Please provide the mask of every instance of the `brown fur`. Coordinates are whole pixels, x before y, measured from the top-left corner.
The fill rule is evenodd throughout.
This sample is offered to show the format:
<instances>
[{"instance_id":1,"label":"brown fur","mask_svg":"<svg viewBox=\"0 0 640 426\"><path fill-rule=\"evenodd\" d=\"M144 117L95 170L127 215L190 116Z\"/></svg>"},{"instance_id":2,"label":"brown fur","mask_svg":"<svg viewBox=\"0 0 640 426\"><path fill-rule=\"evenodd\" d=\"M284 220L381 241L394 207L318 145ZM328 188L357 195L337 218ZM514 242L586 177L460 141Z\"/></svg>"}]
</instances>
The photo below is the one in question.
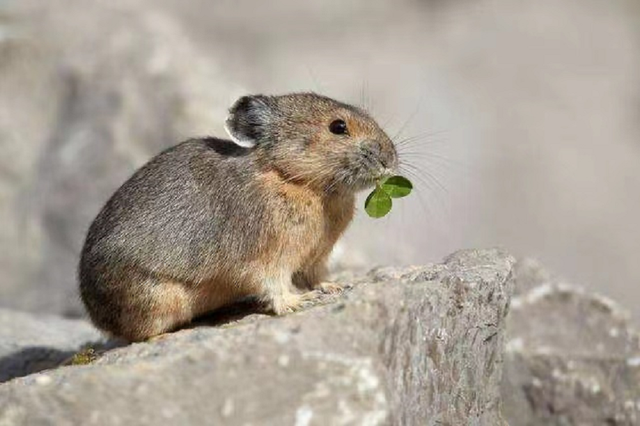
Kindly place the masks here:
<instances>
[{"instance_id":1,"label":"brown fur","mask_svg":"<svg viewBox=\"0 0 640 426\"><path fill-rule=\"evenodd\" d=\"M275 97L258 96L241 98L232 108L228 123L231 135L240 141L251 141L252 147L243 149L227 141L212 139L191 140L161 153L141 169L115 193L94 221L87 236L79 268L81 296L94 323L104 330L133 341L145 339L188 323L195 317L249 296L262 300L269 309L279 315L299 309L307 301L317 296L317 290L334 290L338 287L325 284L327 259L334 245L353 218L356 192L371 185L376 178L396 167L397 159L393 144L375 122L362 110L313 94L294 94ZM327 129L338 118L347 124L348 134L335 134Z\"/></svg>"}]
</instances>

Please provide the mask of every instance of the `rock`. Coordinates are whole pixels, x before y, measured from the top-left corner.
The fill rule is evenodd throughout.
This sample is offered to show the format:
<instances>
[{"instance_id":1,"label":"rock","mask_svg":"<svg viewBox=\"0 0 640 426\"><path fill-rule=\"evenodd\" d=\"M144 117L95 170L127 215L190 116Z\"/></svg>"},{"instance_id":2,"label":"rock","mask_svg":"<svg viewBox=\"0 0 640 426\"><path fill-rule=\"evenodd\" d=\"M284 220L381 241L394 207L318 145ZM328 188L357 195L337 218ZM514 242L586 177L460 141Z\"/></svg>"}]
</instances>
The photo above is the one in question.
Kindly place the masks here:
<instances>
[{"instance_id":1,"label":"rock","mask_svg":"<svg viewBox=\"0 0 640 426\"><path fill-rule=\"evenodd\" d=\"M579 287L568 285L554 278L533 260L519 261L516 270L516 296L512 301L508 323L503 392L505 415L511 426L556 425L640 425L640 334L629 325L629 317L616 303L603 297L587 293Z\"/></svg>"},{"instance_id":2,"label":"rock","mask_svg":"<svg viewBox=\"0 0 640 426\"><path fill-rule=\"evenodd\" d=\"M57 366L71 356L83 345L90 342L99 341L101 337L97 330L84 321L76 320L69 320L51 316L36 317L30 314L0 309L0 382Z\"/></svg>"},{"instance_id":3,"label":"rock","mask_svg":"<svg viewBox=\"0 0 640 426\"><path fill-rule=\"evenodd\" d=\"M209 424L384 425L502 425L499 389L505 321L513 284L512 273L513 258L498 250L462 251L447 258L443 265L378 270L350 280L354 287L341 296L328 296L316 307L278 318L253 313L231 321L219 315L200 325L145 342L109 350L90 365L62 367L16 379L0 385L0 424L108 425L113 424Z\"/></svg>"}]
</instances>

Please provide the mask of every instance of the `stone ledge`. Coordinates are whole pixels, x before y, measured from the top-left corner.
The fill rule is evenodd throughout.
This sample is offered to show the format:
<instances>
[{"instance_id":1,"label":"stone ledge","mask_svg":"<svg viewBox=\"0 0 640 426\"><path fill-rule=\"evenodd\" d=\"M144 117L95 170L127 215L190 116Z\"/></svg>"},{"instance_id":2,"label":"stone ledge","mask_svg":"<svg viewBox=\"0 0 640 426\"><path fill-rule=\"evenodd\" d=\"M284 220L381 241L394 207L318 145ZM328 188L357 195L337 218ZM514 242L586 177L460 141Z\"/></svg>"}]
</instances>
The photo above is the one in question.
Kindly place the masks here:
<instances>
[{"instance_id":1,"label":"stone ledge","mask_svg":"<svg viewBox=\"0 0 640 426\"><path fill-rule=\"evenodd\" d=\"M354 288L342 296L300 313L277 318L254 314L216 327L200 326L176 332L158 340L111 349L90 365L64 367L15 379L0 386L0 424L37 424L44 421L59 424L267 424L323 425L328 424L415 424L426 425L458 424L501 425L499 388L506 314L513 285L512 272L513 258L499 250L461 251L447 258L444 264L373 272L366 277L353 277Z\"/></svg>"}]
</instances>

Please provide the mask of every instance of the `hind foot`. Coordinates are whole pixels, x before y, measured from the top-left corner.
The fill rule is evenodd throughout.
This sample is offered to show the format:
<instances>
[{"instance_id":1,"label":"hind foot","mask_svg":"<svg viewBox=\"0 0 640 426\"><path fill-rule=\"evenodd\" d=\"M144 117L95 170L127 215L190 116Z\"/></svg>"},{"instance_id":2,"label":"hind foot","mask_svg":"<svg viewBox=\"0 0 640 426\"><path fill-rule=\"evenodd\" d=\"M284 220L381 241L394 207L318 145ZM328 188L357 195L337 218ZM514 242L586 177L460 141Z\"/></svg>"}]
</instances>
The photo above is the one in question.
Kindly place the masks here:
<instances>
[{"instance_id":1,"label":"hind foot","mask_svg":"<svg viewBox=\"0 0 640 426\"><path fill-rule=\"evenodd\" d=\"M320 297L320 293L315 291L311 291L303 294L286 293L282 295L276 296L271 300L271 310L277 315L283 315L299 311L305 308L312 306L314 302Z\"/></svg>"}]
</instances>

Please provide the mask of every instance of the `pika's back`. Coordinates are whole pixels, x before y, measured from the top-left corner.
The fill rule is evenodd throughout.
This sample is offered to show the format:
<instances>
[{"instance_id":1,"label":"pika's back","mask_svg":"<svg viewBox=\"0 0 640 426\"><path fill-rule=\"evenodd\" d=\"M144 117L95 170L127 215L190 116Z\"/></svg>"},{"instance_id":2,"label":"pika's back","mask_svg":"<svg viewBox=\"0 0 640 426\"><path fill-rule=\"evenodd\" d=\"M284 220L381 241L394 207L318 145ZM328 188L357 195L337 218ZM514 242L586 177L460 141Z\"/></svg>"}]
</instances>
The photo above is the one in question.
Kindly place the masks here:
<instances>
[{"instance_id":1,"label":"pika's back","mask_svg":"<svg viewBox=\"0 0 640 426\"><path fill-rule=\"evenodd\" d=\"M225 246L229 255L241 259L251 254L251 235L260 231L250 226L260 222L262 196L255 180L257 168L247 150L228 141L212 138L190 140L162 152L139 170L113 194L90 227L84 247L80 268L81 281L97 271L92 265L101 264L109 265L101 273L108 271L120 273L118 265L133 265L161 274L165 271L182 276L186 279L198 280L198 266L193 262L197 259L199 264L217 261L212 259L211 244L234 235L243 235L244 239L227 240ZM253 217L255 221L245 221L246 216Z\"/></svg>"}]
</instances>

